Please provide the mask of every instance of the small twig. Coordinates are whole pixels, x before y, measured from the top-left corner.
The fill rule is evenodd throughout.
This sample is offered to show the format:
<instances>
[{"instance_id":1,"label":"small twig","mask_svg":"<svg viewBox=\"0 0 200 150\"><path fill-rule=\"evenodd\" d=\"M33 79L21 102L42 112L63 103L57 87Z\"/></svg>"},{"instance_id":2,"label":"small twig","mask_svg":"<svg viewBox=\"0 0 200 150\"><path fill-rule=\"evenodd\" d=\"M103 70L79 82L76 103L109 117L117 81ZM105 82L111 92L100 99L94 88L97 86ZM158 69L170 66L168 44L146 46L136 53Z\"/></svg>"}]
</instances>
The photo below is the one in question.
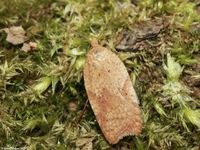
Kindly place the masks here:
<instances>
[{"instance_id":1,"label":"small twig","mask_svg":"<svg viewBox=\"0 0 200 150\"><path fill-rule=\"evenodd\" d=\"M82 119L87 107L88 103L89 100L87 98L87 101L86 101L83 109L77 122L77 124L79 124L81 120Z\"/></svg>"}]
</instances>

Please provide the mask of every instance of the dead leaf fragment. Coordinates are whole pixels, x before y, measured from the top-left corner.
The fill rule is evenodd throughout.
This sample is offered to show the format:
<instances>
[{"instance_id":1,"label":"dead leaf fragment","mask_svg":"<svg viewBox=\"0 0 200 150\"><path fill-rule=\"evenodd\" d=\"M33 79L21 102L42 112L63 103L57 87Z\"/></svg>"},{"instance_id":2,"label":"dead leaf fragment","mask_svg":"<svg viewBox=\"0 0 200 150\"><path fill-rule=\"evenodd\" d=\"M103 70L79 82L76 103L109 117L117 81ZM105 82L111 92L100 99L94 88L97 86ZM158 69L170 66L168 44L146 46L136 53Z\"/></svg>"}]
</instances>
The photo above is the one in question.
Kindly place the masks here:
<instances>
[{"instance_id":1,"label":"dead leaf fragment","mask_svg":"<svg viewBox=\"0 0 200 150\"><path fill-rule=\"evenodd\" d=\"M124 65L117 55L110 50L100 46L97 42L93 41L92 44L92 48L87 55L86 62L84 68L84 80L85 86L90 103L100 127L105 137L110 144L115 144L121 139L125 136L132 135L137 135L141 133L142 125L142 121L139 108L138 103L137 97L128 73Z\"/></svg>"},{"instance_id":2,"label":"dead leaf fragment","mask_svg":"<svg viewBox=\"0 0 200 150\"><path fill-rule=\"evenodd\" d=\"M81 150L93 150L93 144L91 140L90 142L83 146Z\"/></svg>"},{"instance_id":3,"label":"dead leaf fragment","mask_svg":"<svg viewBox=\"0 0 200 150\"><path fill-rule=\"evenodd\" d=\"M23 26L12 26L14 27L6 28L4 30L7 34L6 42L7 40L8 42L14 44L12 45L16 45L24 43L27 39L26 35L25 37L25 33L26 33L22 27Z\"/></svg>"},{"instance_id":4,"label":"dead leaf fragment","mask_svg":"<svg viewBox=\"0 0 200 150\"><path fill-rule=\"evenodd\" d=\"M144 42L146 40L155 38L160 32L164 27L164 23L162 19L157 18L155 19L149 20L140 22L140 23L134 25L134 31L124 30L118 34L116 39L117 41L116 49L120 51L128 51L139 50L143 48Z\"/></svg>"},{"instance_id":5,"label":"dead leaf fragment","mask_svg":"<svg viewBox=\"0 0 200 150\"><path fill-rule=\"evenodd\" d=\"M33 42L29 42L29 44L31 48L32 49L38 48L37 47L37 43Z\"/></svg>"},{"instance_id":6,"label":"dead leaf fragment","mask_svg":"<svg viewBox=\"0 0 200 150\"><path fill-rule=\"evenodd\" d=\"M78 139L76 142L76 147L82 150L92 150L93 144L92 145L93 138L89 138L85 137L85 138Z\"/></svg>"},{"instance_id":7,"label":"dead leaf fragment","mask_svg":"<svg viewBox=\"0 0 200 150\"><path fill-rule=\"evenodd\" d=\"M21 51L28 52L32 49L31 48L30 45L28 43L24 43L21 49L23 50Z\"/></svg>"},{"instance_id":8,"label":"dead leaf fragment","mask_svg":"<svg viewBox=\"0 0 200 150\"><path fill-rule=\"evenodd\" d=\"M37 48L37 43L33 42L28 42L30 43L24 43L21 49L23 50L21 51L28 52Z\"/></svg>"}]
</instances>

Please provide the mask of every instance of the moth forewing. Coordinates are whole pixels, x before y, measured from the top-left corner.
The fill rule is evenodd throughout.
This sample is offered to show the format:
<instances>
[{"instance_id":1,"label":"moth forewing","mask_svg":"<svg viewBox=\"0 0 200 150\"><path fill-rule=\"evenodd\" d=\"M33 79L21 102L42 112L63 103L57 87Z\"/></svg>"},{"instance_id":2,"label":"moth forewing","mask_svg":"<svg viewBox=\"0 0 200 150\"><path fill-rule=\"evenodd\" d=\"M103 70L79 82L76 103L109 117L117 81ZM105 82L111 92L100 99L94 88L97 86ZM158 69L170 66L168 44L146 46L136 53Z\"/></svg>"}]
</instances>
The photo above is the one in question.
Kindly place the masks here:
<instances>
[{"instance_id":1,"label":"moth forewing","mask_svg":"<svg viewBox=\"0 0 200 150\"><path fill-rule=\"evenodd\" d=\"M105 137L110 144L115 144L121 139L125 136L132 135L136 135L140 134L142 126L142 122L136 94L131 82L129 75L123 63L116 54L109 50L95 43L92 48L87 55L86 62L84 68L84 78L85 86L89 101L93 110L100 127Z\"/></svg>"}]
</instances>

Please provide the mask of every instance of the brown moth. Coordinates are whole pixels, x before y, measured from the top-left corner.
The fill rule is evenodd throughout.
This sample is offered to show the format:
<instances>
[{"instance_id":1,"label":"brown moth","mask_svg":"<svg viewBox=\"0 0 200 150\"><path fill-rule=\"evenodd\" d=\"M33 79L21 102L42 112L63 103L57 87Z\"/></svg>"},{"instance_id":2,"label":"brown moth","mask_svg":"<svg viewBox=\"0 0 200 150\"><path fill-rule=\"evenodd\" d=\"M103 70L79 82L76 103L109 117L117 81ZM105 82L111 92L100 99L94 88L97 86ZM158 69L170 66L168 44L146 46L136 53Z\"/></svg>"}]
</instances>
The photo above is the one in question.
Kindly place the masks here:
<instances>
[{"instance_id":1,"label":"brown moth","mask_svg":"<svg viewBox=\"0 0 200 150\"><path fill-rule=\"evenodd\" d=\"M91 44L93 48L88 52L84 69L84 78L85 86L90 103L100 127L105 137L110 144L115 144L121 139L125 136L132 135L137 135L141 133L142 123L137 97L128 73L123 63L116 54L109 50L99 45L96 40L92 40Z\"/></svg>"}]
</instances>

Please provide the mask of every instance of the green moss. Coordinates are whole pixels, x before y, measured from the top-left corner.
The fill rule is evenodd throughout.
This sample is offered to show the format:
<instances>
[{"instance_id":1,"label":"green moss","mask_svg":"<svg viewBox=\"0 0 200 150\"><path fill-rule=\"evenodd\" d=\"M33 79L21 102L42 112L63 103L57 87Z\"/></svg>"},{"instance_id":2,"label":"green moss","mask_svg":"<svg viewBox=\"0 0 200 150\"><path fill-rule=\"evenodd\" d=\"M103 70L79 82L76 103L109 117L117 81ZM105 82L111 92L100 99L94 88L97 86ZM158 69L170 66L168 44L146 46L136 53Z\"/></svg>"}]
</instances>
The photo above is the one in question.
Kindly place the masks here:
<instances>
[{"instance_id":1,"label":"green moss","mask_svg":"<svg viewBox=\"0 0 200 150\"><path fill-rule=\"evenodd\" d=\"M200 107L199 98L194 93L199 87L195 85L188 85L184 78L188 73L191 81L194 77L198 83L200 73L198 69L199 63L200 49L199 38L200 38L199 29L194 26L200 23L200 18L198 13L195 9L197 2L192 2L181 0L158 1L154 0L137 1L137 6L133 6L129 0L120 1L104 0L97 1L91 0L55 0L33 0L29 1L21 0L0 0L0 28L10 27L14 25L22 25L27 33L29 40L37 43L37 49L27 53L21 51L21 45L17 46L12 45L6 41L6 34L0 30L0 134L1 138L0 143L0 147L24 147L27 149L71 149L88 147L92 144L94 149L136 149L140 150L147 149L194 149L199 147L200 128L199 107ZM114 146L109 145L105 140L97 123L94 115L90 106L88 106L82 120L77 124L80 115L87 97L84 87L83 80L83 67L86 55L90 48L90 41L91 37L95 37L99 40L101 44L116 52L126 66L130 74L139 99L142 113L144 127L141 135L136 137L135 136L127 137ZM166 26L155 40L147 40L145 44L151 45L141 51L119 52L115 50L117 35L124 29L134 32L134 25L148 19L156 18L157 17L163 19ZM73 112L70 106L71 101L77 106Z\"/></svg>"}]
</instances>

